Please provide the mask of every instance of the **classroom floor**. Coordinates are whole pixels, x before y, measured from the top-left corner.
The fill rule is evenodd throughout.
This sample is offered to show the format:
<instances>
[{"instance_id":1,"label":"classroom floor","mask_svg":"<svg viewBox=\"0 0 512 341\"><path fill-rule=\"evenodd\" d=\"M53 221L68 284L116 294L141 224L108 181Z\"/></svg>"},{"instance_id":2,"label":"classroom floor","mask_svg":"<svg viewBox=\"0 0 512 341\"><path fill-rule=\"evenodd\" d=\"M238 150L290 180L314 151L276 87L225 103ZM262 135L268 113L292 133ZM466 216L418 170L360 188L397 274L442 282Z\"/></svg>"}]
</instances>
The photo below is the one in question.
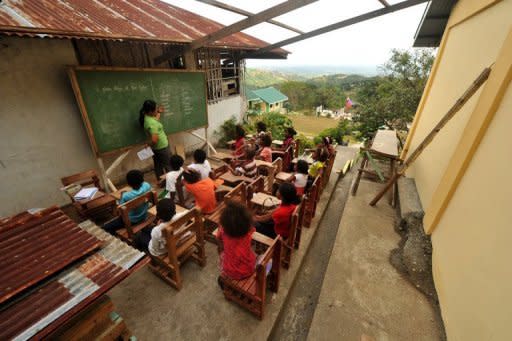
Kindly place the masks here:
<instances>
[{"instance_id":1,"label":"classroom floor","mask_svg":"<svg viewBox=\"0 0 512 341\"><path fill-rule=\"evenodd\" d=\"M293 253L291 267L287 270L282 270L279 291L275 296L268 292L264 321L260 321L248 312L237 305L226 300L217 283L219 273L217 248L212 243L206 242L207 264L203 269L192 261L183 265L183 289L178 292L157 277L149 269L144 268L132 275L109 292L118 313L123 317L132 333L141 340L157 340L161 339L178 340L240 340L265 340L269 335L289 292L306 251L316 231L320 219L335 185L337 176L335 170L342 168L346 159L337 156L331 178L318 203L317 214L310 229L304 228L300 247L298 251Z\"/></svg>"}]
</instances>

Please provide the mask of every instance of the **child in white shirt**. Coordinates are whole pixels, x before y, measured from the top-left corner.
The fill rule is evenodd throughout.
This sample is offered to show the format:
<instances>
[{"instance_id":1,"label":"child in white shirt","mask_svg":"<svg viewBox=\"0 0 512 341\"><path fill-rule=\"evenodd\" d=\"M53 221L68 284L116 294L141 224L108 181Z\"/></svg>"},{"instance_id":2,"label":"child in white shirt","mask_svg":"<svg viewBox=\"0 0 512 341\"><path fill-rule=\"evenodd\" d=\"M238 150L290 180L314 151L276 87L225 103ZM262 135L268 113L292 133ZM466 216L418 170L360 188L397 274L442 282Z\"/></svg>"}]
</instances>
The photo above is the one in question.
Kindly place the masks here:
<instances>
[{"instance_id":1,"label":"child in white shirt","mask_svg":"<svg viewBox=\"0 0 512 341\"><path fill-rule=\"evenodd\" d=\"M296 168L296 173L294 174L293 183L296 189L297 193L298 196L302 196L304 193L307 185L308 177L309 166L307 162L307 161L301 159L297 161Z\"/></svg>"},{"instance_id":2,"label":"child in white shirt","mask_svg":"<svg viewBox=\"0 0 512 341\"><path fill-rule=\"evenodd\" d=\"M135 235L134 244L139 250L149 253L154 256L161 256L167 253L166 239L163 236L162 230L166 227L169 222L175 221L184 215L189 211L186 211L176 214L176 207L173 201L169 199L162 199L157 204L157 219L158 225L154 227L147 227Z\"/></svg>"},{"instance_id":3,"label":"child in white shirt","mask_svg":"<svg viewBox=\"0 0 512 341\"><path fill-rule=\"evenodd\" d=\"M194 163L189 165L187 168L194 170L201 174L201 180L207 178L210 174L212 170L208 160L206 160L207 156L205 151L201 149L198 149L194 151Z\"/></svg>"},{"instance_id":4,"label":"child in white shirt","mask_svg":"<svg viewBox=\"0 0 512 341\"><path fill-rule=\"evenodd\" d=\"M183 171L183 167L184 161L182 157L176 154L171 156L170 161L171 171L166 174L166 183L165 187L167 192L166 198L170 198L174 202L176 195L176 183L178 178Z\"/></svg>"}]
</instances>

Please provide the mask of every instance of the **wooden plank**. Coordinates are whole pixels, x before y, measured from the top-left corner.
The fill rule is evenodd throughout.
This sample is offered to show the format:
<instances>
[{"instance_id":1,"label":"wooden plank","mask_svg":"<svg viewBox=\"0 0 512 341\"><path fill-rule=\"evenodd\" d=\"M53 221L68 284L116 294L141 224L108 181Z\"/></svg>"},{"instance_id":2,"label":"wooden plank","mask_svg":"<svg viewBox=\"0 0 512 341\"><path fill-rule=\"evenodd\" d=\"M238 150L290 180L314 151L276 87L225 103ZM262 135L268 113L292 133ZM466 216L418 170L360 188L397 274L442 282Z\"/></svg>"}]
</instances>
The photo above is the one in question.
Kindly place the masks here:
<instances>
[{"instance_id":1,"label":"wooden plank","mask_svg":"<svg viewBox=\"0 0 512 341\"><path fill-rule=\"evenodd\" d=\"M195 40L190 45L190 49L196 49L223 38L246 29L270 19L284 14L317 1L319 0L289 0L275 6L248 17L231 25L226 26L217 31Z\"/></svg>"},{"instance_id":2,"label":"wooden plank","mask_svg":"<svg viewBox=\"0 0 512 341\"><path fill-rule=\"evenodd\" d=\"M429 1L427 0L406 0L391 6L383 8L350 18L337 23L326 26L295 37L290 38L273 44L271 44L256 51L243 55L243 58L250 58L259 54L265 53L280 47L320 35L335 30L368 20L390 13L420 4Z\"/></svg>"},{"instance_id":3,"label":"wooden plank","mask_svg":"<svg viewBox=\"0 0 512 341\"><path fill-rule=\"evenodd\" d=\"M232 6L215 0L195 0L197 1L205 3L213 6L219 8L236 13L242 15L249 17L254 15L254 13L246 11L237 7ZM278 21L271 19L265 21L277 26L281 27L299 34L303 34L304 32L300 30Z\"/></svg>"},{"instance_id":4,"label":"wooden plank","mask_svg":"<svg viewBox=\"0 0 512 341\"><path fill-rule=\"evenodd\" d=\"M392 130L378 130L373 141L370 149L381 154L395 158L398 157L398 139L396 135L396 131Z\"/></svg>"}]
</instances>

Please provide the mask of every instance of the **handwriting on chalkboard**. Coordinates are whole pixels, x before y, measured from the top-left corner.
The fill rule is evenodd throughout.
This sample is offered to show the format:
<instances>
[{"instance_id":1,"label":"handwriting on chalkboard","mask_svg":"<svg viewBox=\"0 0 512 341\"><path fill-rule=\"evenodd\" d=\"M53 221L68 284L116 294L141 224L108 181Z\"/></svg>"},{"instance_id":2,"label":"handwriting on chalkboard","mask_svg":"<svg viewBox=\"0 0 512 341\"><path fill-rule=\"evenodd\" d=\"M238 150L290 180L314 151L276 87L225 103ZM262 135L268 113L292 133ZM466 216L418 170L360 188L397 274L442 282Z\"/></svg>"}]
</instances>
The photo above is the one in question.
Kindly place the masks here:
<instances>
[{"instance_id":1,"label":"handwriting on chalkboard","mask_svg":"<svg viewBox=\"0 0 512 341\"><path fill-rule=\"evenodd\" d=\"M117 93L128 92L133 92L144 91L148 89L148 85L141 84L131 83L133 84L126 85L122 85L104 86L96 90L102 93L119 92Z\"/></svg>"}]
</instances>

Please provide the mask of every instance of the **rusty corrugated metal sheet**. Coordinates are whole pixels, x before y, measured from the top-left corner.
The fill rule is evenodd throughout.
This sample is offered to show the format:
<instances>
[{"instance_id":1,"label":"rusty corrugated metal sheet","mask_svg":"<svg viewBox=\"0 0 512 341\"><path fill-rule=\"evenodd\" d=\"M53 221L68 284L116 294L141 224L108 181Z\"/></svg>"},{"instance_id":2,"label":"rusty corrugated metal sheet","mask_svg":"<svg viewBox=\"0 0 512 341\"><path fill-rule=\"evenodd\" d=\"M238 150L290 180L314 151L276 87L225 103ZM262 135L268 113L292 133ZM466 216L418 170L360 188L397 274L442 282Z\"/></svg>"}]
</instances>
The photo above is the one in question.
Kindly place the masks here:
<instances>
[{"instance_id":1,"label":"rusty corrugated metal sheet","mask_svg":"<svg viewBox=\"0 0 512 341\"><path fill-rule=\"evenodd\" d=\"M144 257L144 253L134 249L121 241L113 237L91 222L87 221L79 225L84 231L93 235L104 242L103 248L98 252L90 256L81 263L74 266L34 291L30 292L0 312L0 340L12 339L17 340L40 339L67 321L82 308L106 292L130 274L132 268Z\"/></svg>"},{"instance_id":2,"label":"rusty corrugated metal sheet","mask_svg":"<svg viewBox=\"0 0 512 341\"><path fill-rule=\"evenodd\" d=\"M82 229L58 208L53 208L19 224L20 217L18 214L15 225L4 222L0 227L0 303L4 302L20 292L57 272L101 246L102 242L97 238Z\"/></svg>"},{"instance_id":3,"label":"rusty corrugated metal sheet","mask_svg":"<svg viewBox=\"0 0 512 341\"><path fill-rule=\"evenodd\" d=\"M114 39L139 40L172 43L187 43L218 30L224 26L217 22L158 0L101 0L3 0L0 4L0 32L7 34L27 35L32 37L43 36L66 38ZM255 49L268 45L268 43L246 34L239 32L215 42L210 46L220 46L228 48ZM281 53L288 54L284 49L275 49Z\"/></svg>"}]
</instances>

